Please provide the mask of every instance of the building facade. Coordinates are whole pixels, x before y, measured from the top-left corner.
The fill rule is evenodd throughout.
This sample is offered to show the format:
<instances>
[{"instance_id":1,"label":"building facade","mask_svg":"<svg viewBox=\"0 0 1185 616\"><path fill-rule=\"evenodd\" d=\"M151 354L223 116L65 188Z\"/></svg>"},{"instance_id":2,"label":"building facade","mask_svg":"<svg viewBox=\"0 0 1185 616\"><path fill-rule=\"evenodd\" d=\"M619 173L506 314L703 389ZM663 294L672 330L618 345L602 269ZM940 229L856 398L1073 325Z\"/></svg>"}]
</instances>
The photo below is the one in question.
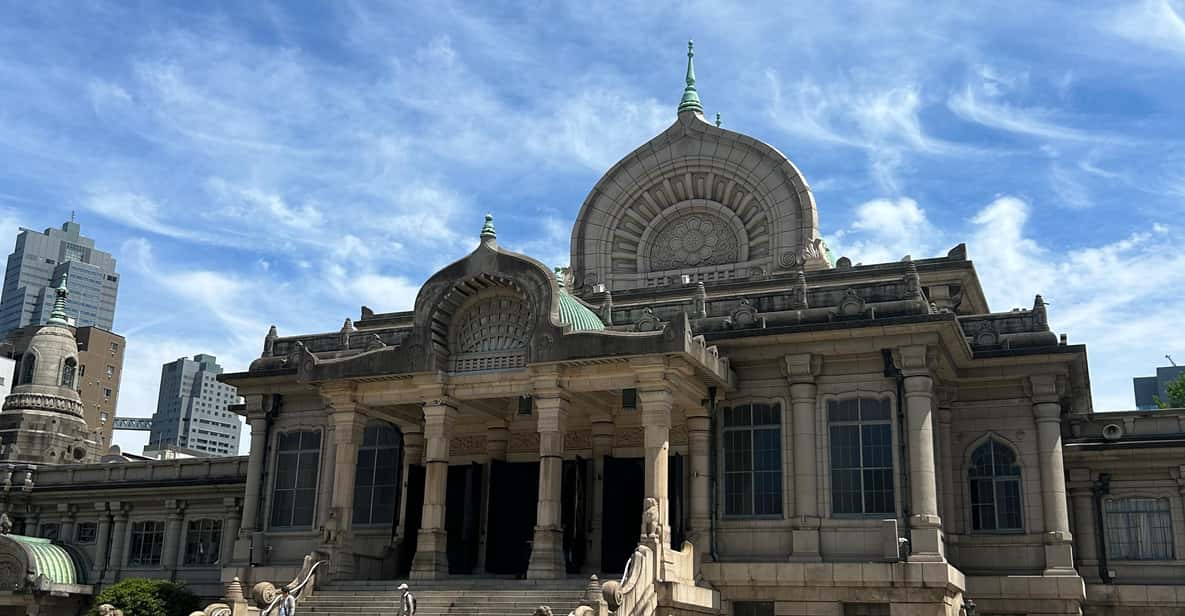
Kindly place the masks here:
<instances>
[{"instance_id":1,"label":"building facade","mask_svg":"<svg viewBox=\"0 0 1185 616\"><path fill-rule=\"evenodd\" d=\"M1163 366L1157 368L1155 376L1133 377L1133 386L1136 408L1142 410L1153 410L1160 407L1159 401L1169 405L1169 399L1166 388L1169 383L1185 375L1185 366Z\"/></svg>"},{"instance_id":2,"label":"building facade","mask_svg":"<svg viewBox=\"0 0 1185 616\"><path fill-rule=\"evenodd\" d=\"M0 302L0 337L15 328L46 323L54 306L56 282L66 275L70 281L71 295L65 311L72 324L77 326L96 325L105 330L112 330L119 282L115 259L108 253L97 249L93 239L80 234L80 224L70 221L63 224L61 229L48 228L42 233L22 228L17 237L14 251L9 255Z\"/></svg>"},{"instance_id":3,"label":"building facade","mask_svg":"<svg viewBox=\"0 0 1185 616\"><path fill-rule=\"evenodd\" d=\"M116 412L121 384L126 341L122 335L94 326L72 327L78 350L78 377L75 385L83 406L84 419L95 434L96 441L101 452L112 443L113 423ZM26 351L32 338L41 329L40 325L30 325L10 331L5 341L0 347L0 352L18 364Z\"/></svg>"},{"instance_id":4,"label":"building facade","mask_svg":"<svg viewBox=\"0 0 1185 616\"><path fill-rule=\"evenodd\" d=\"M213 355L199 354L191 358L180 358L162 367L157 409L153 416L148 446L156 448L171 446L182 447L211 455L237 455L242 424L240 418L227 407L237 402L235 388L216 379L223 372Z\"/></svg>"},{"instance_id":5,"label":"building facade","mask_svg":"<svg viewBox=\"0 0 1185 616\"><path fill-rule=\"evenodd\" d=\"M280 583L303 579L314 562L325 561L314 599L322 612L357 605L359 595L399 583L461 587L488 576L585 588L590 573L611 581L592 585L577 615L706 614L812 616L1180 615L1185 598L1185 411L1095 413L1085 348L1054 332L1041 296L1026 310L991 312L964 245L942 257L863 265L831 256L818 230L815 199L798 168L768 144L705 121L689 61L686 88L673 125L614 165L589 193L573 227L570 267L556 269L502 248L489 215L471 252L428 278L408 312L362 311L336 331L282 336L272 327L249 369L217 377L237 389L252 436L247 458L129 463L63 468L13 464L0 501L27 533L55 534L79 557L79 577L93 589L124 577L169 573L216 594L212 575L220 575L229 612L258 613ZM183 568L191 537L218 549L217 561Z\"/></svg>"}]
</instances>

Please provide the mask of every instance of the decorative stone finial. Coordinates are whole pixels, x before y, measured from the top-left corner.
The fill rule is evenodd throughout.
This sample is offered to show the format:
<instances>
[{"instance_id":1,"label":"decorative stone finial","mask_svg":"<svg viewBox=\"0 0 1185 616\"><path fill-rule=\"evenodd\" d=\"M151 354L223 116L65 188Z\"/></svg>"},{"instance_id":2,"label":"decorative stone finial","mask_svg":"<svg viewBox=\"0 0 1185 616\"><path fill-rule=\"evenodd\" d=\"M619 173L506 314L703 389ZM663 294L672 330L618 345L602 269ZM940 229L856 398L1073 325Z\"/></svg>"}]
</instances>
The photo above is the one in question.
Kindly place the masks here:
<instances>
[{"instance_id":1,"label":"decorative stone finial","mask_svg":"<svg viewBox=\"0 0 1185 616\"><path fill-rule=\"evenodd\" d=\"M66 312L66 300L68 295L67 282L67 273L64 272L59 285L56 289L56 297L50 317L47 323L52 324L68 325L69 324Z\"/></svg>"},{"instance_id":2,"label":"decorative stone finial","mask_svg":"<svg viewBox=\"0 0 1185 616\"><path fill-rule=\"evenodd\" d=\"M693 62L694 52L693 41L688 40L688 59L686 75L686 84L682 98L678 108L678 113L691 112L702 114L703 110L695 84L695 78Z\"/></svg>"},{"instance_id":3,"label":"decorative stone finial","mask_svg":"<svg viewBox=\"0 0 1185 616\"><path fill-rule=\"evenodd\" d=\"M481 239L496 238L496 232L494 227L492 214L487 213L484 218L484 222L480 235Z\"/></svg>"},{"instance_id":4,"label":"decorative stone finial","mask_svg":"<svg viewBox=\"0 0 1185 616\"><path fill-rule=\"evenodd\" d=\"M722 126L722 117L721 113L717 112L715 115L715 124L718 128Z\"/></svg>"},{"instance_id":5,"label":"decorative stone finial","mask_svg":"<svg viewBox=\"0 0 1185 616\"><path fill-rule=\"evenodd\" d=\"M565 289L565 283L563 270L564 268L558 266L554 267L555 279L557 286L561 289Z\"/></svg>"}]
</instances>

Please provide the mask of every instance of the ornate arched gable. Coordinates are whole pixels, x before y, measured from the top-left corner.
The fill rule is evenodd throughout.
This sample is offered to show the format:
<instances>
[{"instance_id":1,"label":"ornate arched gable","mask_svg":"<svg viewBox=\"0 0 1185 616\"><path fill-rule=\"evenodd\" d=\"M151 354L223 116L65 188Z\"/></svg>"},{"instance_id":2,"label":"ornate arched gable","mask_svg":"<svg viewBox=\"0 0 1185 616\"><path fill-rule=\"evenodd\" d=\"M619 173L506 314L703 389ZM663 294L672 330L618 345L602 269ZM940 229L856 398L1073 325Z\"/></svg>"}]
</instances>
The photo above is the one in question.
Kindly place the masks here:
<instances>
[{"instance_id":1,"label":"ornate arched gable","mask_svg":"<svg viewBox=\"0 0 1185 616\"><path fill-rule=\"evenodd\" d=\"M543 335L555 337L562 333L557 297L559 292L553 276L543 264L529 257L501 249L497 244L491 222L487 216L487 228L483 229L482 242L471 254L436 273L422 287L415 302L415 325L417 344L428 357L427 367L452 372L522 368L530 361L532 341Z\"/></svg>"},{"instance_id":2,"label":"ornate arched gable","mask_svg":"<svg viewBox=\"0 0 1185 616\"><path fill-rule=\"evenodd\" d=\"M673 125L614 165L595 185L579 212L571 239L571 257L577 292L587 293L599 282L609 290L664 286L688 274L692 281L710 282L760 276L803 266L809 269L829 267L819 240L817 216L813 197L803 176L785 156L764 142L707 123L697 111L683 111Z\"/></svg>"}]
</instances>

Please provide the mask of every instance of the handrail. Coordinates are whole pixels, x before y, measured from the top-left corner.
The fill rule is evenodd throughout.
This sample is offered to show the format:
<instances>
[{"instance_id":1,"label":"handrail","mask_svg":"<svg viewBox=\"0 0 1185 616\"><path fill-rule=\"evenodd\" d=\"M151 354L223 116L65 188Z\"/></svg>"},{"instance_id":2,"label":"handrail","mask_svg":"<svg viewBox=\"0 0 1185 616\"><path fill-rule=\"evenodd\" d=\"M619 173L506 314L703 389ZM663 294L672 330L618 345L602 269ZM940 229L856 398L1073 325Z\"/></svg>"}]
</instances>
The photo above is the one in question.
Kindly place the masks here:
<instances>
[{"instance_id":1,"label":"handrail","mask_svg":"<svg viewBox=\"0 0 1185 616\"><path fill-rule=\"evenodd\" d=\"M304 580L300 582L294 587L289 588L290 593L295 594L299 599L299 594L303 589L312 579L318 567L329 562L328 560L321 560L312 565ZM283 594L279 594L272 599L267 608L261 612L261 616L268 616L283 597Z\"/></svg>"}]
</instances>

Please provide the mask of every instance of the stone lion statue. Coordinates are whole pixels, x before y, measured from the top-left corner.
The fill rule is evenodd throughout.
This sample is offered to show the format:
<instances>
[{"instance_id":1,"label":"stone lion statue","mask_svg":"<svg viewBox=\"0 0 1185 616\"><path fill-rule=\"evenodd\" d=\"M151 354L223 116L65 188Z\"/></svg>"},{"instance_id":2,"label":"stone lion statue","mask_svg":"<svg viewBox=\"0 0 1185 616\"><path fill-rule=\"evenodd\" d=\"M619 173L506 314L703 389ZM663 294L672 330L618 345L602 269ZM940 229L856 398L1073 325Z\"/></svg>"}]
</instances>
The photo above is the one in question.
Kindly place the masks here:
<instances>
[{"instance_id":1,"label":"stone lion statue","mask_svg":"<svg viewBox=\"0 0 1185 616\"><path fill-rule=\"evenodd\" d=\"M642 534L644 538L660 539L662 530L660 522L659 508L656 499L652 497L646 497L644 506Z\"/></svg>"},{"instance_id":2,"label":"stone lion statue","mask_svg":"<svg viewBox=\"0 0 1185 616\"><path fill-rule=\"evenodd\" d=\"M111 604L103 604L98 607L98 612L100 616L123 616L122 610L117 609Z\"/></svg>"},{"instance_id":3,"label":"stone lion statue","mask_svg":"<svg viewBox=\"0 0 1185 616\"><path fill-rule=\"evenodd\" d=\"M553 616L552 609L548 606L542 605L537 607L532 616Z\"/></svg>"}]
</instances>

